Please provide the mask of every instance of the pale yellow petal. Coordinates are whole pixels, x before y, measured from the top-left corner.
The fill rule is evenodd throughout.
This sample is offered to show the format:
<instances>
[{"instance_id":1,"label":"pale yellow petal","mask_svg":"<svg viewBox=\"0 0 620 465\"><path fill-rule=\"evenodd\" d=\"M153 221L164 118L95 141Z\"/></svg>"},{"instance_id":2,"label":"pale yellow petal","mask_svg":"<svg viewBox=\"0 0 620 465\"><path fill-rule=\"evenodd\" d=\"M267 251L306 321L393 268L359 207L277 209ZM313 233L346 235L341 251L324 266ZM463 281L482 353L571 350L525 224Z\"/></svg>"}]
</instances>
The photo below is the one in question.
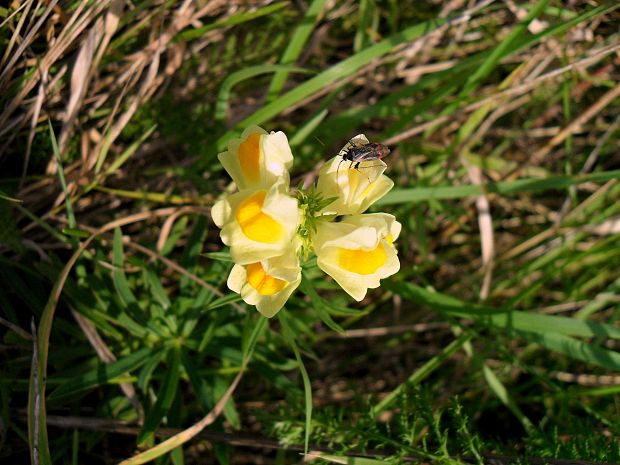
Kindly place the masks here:
<instances>
[{"instance_id":1,"label":"pale yellow petal","mask_svg":"<svg viewBox=\"0 0 620 465\"><path fill-rule=\"evenodd\" d=\"M267 189L276 183L283 182L288 185L289 179L289 170L293 162L293 158L286 135L282 132L276 132L268 133L260 127L254 125L246 129L239 139L233 139L228 142L228 151L218 154L218 158L237 186L240 190L249 189Z\"/></svg>"},{"instance_id":2,"label":"pale yellow petal","mask_svg":"<svg viewBox=\"0 0 620 465\"><path fill-rule=\"evenodd\" d=\"M387 166L382 160L370 160L358 164L347 161L339 156L327 161L320 170L317 185L317 191L325 198L337 198L334 202L327 206L321 213L327 215L333 214L344 215L349 215L362 213L374 202L385 195L393 186L393 182L386 176L382 175Z\"/></svg>"},{"instance_id":3,"label":"pale yellow petal","mask_svg":"<svg viewBox=\"0 0 620 465\"><path fill-rule=\"evenodd\" d=\"M296 242L296 233L300 219L299 210L297 200L286 194L286 186L282 183L273 185L269 190L244 190L226 197L225 202L215 204L212 213L215 223L222 228L220 235L223 242L230 247L231 258L238 264L247 264L282 255L286 249Z\"/></svg>"},{"instance_id":4,"label":"pale yellow petal","mask_svg":"<svg viewBox=\"0 0 620 465\"><path fill-rule=\"evenodd\" d=\"M213 206L211 210L211 215L214 222L217 226L221 228L229 221L232 214L232 209L229 200L228 196L225 197L217 201Z\"/></svg>"},{"instance_id":5,"label":"pale yellow petal","mask_svg":"<svg viewBox=\"0 0 620 465\"><path fill-rule=\"evenodd\" d=\"M393 242L400 232L400 225L392 215L382 213L365 215L345 216L341 222L336 223L319 220L315 237L313 242L319 268L328 274L348 293L355 299L359 301L365 297L367 289L379 287L381 280L397 272L401 268Z\"/></svg>"},{"instance_id":6,"label":"pale yellow petal","mask_svg":"<svg viewBox=\"0 0 620 465\"><path fill-rule=\"evenodd\" d=\"M229 289L237 293L240 293L243 286L247 281L246 267L239 265L235 264L232 269L227 280L227 285Z\"/></svg>"},{"instance_id":7,"label":"pale yellow petal","mask_svg":"<svg viewBox=\"0 0 620 465\"><path fill-rule=\"evenodd\" d=\"M266 131L259 127L254 125L249 127L244 131L239 139L231 139L228 143L228 150L218 154L218 158L237 186L241 190L249 188L260 188L260 168L263 163L263 158L260 148L260 141L267 135Z\"/></svg>"},{"instance_id":8,"label":"pale yellow petal","mask_svg":"<svg viewBox=\"0 0 620 465\"><path fill-rule=\"evenodd\" d=\"M295 248L290 248L281 256L245 265L235 265L231 271L228 280L228 285L230 289L238 293L247 304L255 306L260 313L269 318L275 315L284 305L290 296L298 286L301 280L301 270Z\"/></svg>"}]
</instances>

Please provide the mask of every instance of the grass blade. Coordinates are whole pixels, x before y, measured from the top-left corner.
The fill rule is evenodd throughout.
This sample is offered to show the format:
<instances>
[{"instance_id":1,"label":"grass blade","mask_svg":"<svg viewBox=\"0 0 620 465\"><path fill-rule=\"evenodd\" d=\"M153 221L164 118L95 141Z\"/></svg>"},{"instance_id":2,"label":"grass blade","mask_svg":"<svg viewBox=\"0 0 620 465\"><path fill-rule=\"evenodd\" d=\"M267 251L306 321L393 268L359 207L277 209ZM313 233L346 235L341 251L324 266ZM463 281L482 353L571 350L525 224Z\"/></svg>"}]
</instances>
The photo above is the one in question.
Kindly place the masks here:
<instances>
[{"instance_id":1,"label":"grass blade","mask_svg":"<svg viewBox=\"0 0 620 465\"><path fill-rule=\"evenodd\" d=\"M352 456L347 455L345 456L329 455L331 454L319 453L312 452L306 456L312 458L319 458L332 463L347 465L380 465L393 464L394 462L390 461L370 458L366 457Z\"/></svg>"},{"instance_id":2,"label":"grass blade","mask_svg":"<svg viewBox=\"0 0 620 465\"><path fill-rule=\"evenodd\" d=\"M180 446L194 437L207 426L214 422L222 411L225 405L237 386L252 356L256 342L267 326L268 324L267 318L260 318L248 340L248 344L245 348L243 362L240 371L229 387L225 394L220 399L215 406L212 411L195 424L183 431L167 439L161 443L150 449L121 462L119 465L139 465L155 459L168 452Z\"/></svg>"},{"instance_id":3,"label":"grass blade","mask_svg":"<svg viewBox=\"0 0 620 465\"><path fill-rule=\"evenodd\" d=\"M76 222L71 200L67 186L66 179L65 179L61 156L50 120L48 120L49 131L54 155L56 160L58 176L62 187L65 199L65 205L69 227L72 229L76 229Z\"/></svg>"},{"instance_id":4,"label":"grass blade","mask_svg":"<svg viewBox=\"0 0 620 465\"><path fill-rule=\"evenodd\" d=\"M143 446L148 443L152 443L154 439L154 432L168 411L176 394L179 383L180 375L180 352L177 348L169 352L166 370L166 375L154 405L148 412L143 426L136 440L138 447Z\"/></svg>"},{"instance_id":5,"label":"grass blade","mask_svg":"<svg viewBox=\"0 0 620 465\"><path fill-rule=\"evenodd\" d=\"M404 383L400 385L372 408L373 415L377 416L391 405L405 389L410 386L416 385L441 366L441 364L449 358L466 344L472 338L471 334L463 333L456 339L449 344L437 355L433 357L421 367L412 374Z\"/></svg>"},{"instance_id":6,"label":"grass blade","mask_svg":"<svg viewBox=\"0 0 620 465\"><path fill-rule=\"evenodd\" d=\"M225 120L228 112L228 103L231 91L234 86L243 81L263 74L278 72L287 72L310 73L310 71L305 69L288 65L259 65L248 67L229 75L222 84L217 99L214 118L221 121Z\"/></svg>"},{"instance_id":7,"label":"grass blade","mask_svg":"<svg viewBox=\"0 0 620 465\"><path fill-rule=\"evenodd\" d=\"M28 408L28 439L31 457L31 463L43 465L51 465L52 463L49 447L46 425L45 388L44 366L41 365L41 346L33 321L32 324L32 332L34 337L33 344L33 351L31 371L29 385Z\"/></svg>"},{"instance_id":8,"label":"grass blade","mask_svg":"<svg viewBox=\"0 0 620 465\"><path fill-rule=\"evenodd\" d=\"M473 319L507 331L514 330L541 333L547 333L552 332L569 336L592 337L603 337L615 339L620 339L620 329L612 325L598 322L581 320L581 319L507 309L499 309L462 301L447 295L427 290L409 283L400 283L396 285L386 282L386 286L394 292L411 301L421 303L435 310L454 317Z\"/></svg>"},{"instance_id":9,"label":"grass blade","mask_svg":"<svg viewBox=\"0 0 620 465\"><path fill-rule=\"evenodd\" d=\"M116 172L137 150L153 133L157 127L157 125L153 125L142 134L139 139L132 143L118 158L113 161L105 172L103 178L106 178Z\"/></svg>"},{"instance_id":10,"label":"grass blade","mask_svg":"<svg viewBox=\"0 0 620 465\"><path fill-rule=\"evenodd\" d=\"M302 378L304 387L305 409L305 423L304 446L304 454L308 454L310 436L312 424L311 425L312 413L312 392L310 379L300 354L300 352L295 341L295 335L290 326L287 319L288 317L285 312L280 312L278 315L281 323L284 337L293 350Z\"/></svg>"},{"instance_id":11,"label":"grass blade","mask_svg":"<svg viewBox=\"0 0 620 465\"><path fill-rule=\"evenodd\" d=\"M388 53L399 44L416 39L434 30L447 21L443 17L418 24L405 29L358 53L342 61L296 87L276 100L264 106L238 124L237 128L243 128L253 124L261 124L275 116L285 109L289 108L303 99L315 93L330 84L354 73L367 63ZM230 138L237 134L238 129L226 133L217 140L217 150L222 150Z\"/></svg>"},{"instance_id":12,"label":"grass blade","mask_svg":"<svg viewBox=\"0 0 620 465\"><path fill-rule=\"evenodd\" d=\"M24 202L22 200L18 199L8 196L1 191L0 192L0 200L5 200L11 202L20 203Z\"/></svg>"},{"instance_id":13,"label":"grass blade","mask_svg":"<svg viewBox=\"0 0 620 465\"><path fill-rule=\"evenodd\" d=\"M553 351L564 354L575 359L616 372L620 371L620 353L599 347L593 344L584 342L562 334L552 332L542 333L535 332L527 333L524 332L520 334L527 340L538 343L543 346Z\"/></svg>"},{"instance_id":14,"label":"grass blade","mask_svg":"<svg viewBox=\"0 0 620 465\"><path fill-rule=\"evenodd\" d=\"M479 83L493 71L502 58L511 53L511 49L517 38L523 34L526 30L531 21L541 14L549 0L540 0L531 10L525 20L512 29L508 35L494 48L482 65L475 70L467 79L463 88L459 94L459 98L467 97L479 84Z\"/></svg>"},{"instance_id":15,"label":"grass blade","mask_svg":"<svg viewBox=\"0 0 620 465\"><path fill-rule=\"evenodd\" d=\"M321 320L331 329L342 334L344 333L344 329L333 320L328 310L329 305L322 299L311 284L311 280L304 276L300 285L300 290L310 298L314 309Z\"/></svg>"},{"instance_id":16,"label":"grass blade","mask_svg":"<svg viewBox=\"0 0 620 465\"><path fill-rule=\"evenodd\" d=\"M325 108L317 112L317 113L313 116L302 126L298 130L290 140L289 142L291 147L295 147L301 144L318 126L324 120L328 113L328 109Z\"/></svg>"},{"instance_id":17,"label":"grass blade","mask_svg":"<svg viewBox=\"0 0 620 465\"><path fill-rule=\"evenodd\" d=\"M295 31L291 39L280 60L281 65L291 65L295 62L302 51L315 26L317 20L327 0L313 0L308 9L304 17ZM287 70L280 70L275 73L268 89L268 101L271 101L278 96L284 84L289 73Z\"/></svg>"},{"instance_id":18,"label":"grass blade","mask_svg":"<svg viewBox=\"0 0 620 465\"><path fill-rule=\"evenodd\" d=\"M478 185L423 187L408 189L395 189L376 202L377 206L406 203L410 203L444 199L453 199L477 196L484 194L493 193L504 195L514 194L524 192L562 189L571 186L589 182L602 182L614 179L620 179L620 170L609 171L570 176L552 176L545 178L532 178Z\"/></svg>"},{"instance_id":19,"label":"grass blade","mask_svg":"<svg viewBox=\"0 0 620 465\"><path fill-rule=\"evenodd\" d=\"M526 431L533 433L535 429L534 426L527 416L523 413L506 388L493 371L487 364L483 364L483 375L489 386L498 398L515 416L521 423Z\"/></svg>"},{"instance_id":20,"label":"grass blade","mask_svg":"<svg viewBox=\"0 0 620 465\"><path fill-rule=\"evenodd\" d=\"M138 303L132 291L124 272L124 257L122 241L122 234L121 229L117 227L114 231L113 253L114 259L113 263L114 265L113 279L118 295L125 306L134 305Z\"/></svg>"},{"instance_id":21,"label":"grass blade","mask_svg":"<svg viewBox=\"0 0 620 465\"><path fill-rule=\"evenodd\" d=\"M288 2L280 2L260 8L250 12L242 12L236 15L230 16L223 20L197 28L189 30L183 31L176 35L174 39L175 42L188 41L200 38L208 32L226 27L237 25L265 16L267 16L289 5Z\"/></svg>"},{"instance_id":22,"label":"grass blade","mask_svg":"<svg viewBox=\"0 0 620 465\"><path fill-rule=\"evenodd\" d=\"M152 353L150 348L145 347L117 361L110 364L102 364L96 368L80 376L76 376L70 381L62 384L51 393L48 400L57 403L72 399L77 394L111 382L113 379L138 368L147 362Z\"/></svg>"}]
</instances>

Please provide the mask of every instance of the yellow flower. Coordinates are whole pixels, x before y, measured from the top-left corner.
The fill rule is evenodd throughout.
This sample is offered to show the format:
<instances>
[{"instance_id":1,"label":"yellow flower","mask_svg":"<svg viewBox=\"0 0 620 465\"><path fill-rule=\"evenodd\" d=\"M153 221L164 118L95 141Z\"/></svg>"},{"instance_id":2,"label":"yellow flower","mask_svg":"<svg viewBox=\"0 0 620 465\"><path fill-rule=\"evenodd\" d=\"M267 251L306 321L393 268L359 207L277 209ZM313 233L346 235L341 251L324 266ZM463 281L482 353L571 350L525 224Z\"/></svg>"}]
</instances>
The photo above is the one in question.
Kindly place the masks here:
<instances>
[{"instance_id":1,"label":"yellow flower","mask_svg":"<svg viewBox=\"0 0 620 465\"><path fill-rule=\"evenodd\" d=\"M244 301L251 305L255 305L258 311L263 315L270 318L276 314L284 305L294 290L298 287L301 280L301 270L295 249L289 250L281 256L244 265L235 264L232 269L227 282L228 287L233 291L239 293Z\"/></svg>"},{"instance_id":2,"label":"yellow flower","mask_svg":"<svg viewBox=\"0 0 620 465\"><path fill-rule=\"evenodd\" d=\"M384 213L377 213L346 217L340 222L319 221L314 241L314 245L318 266L329 275L349 294L356 300L360 301L365 297L368 288L377 288L380 284L380 280L396 273L400 268L397 252L393 244L400 232L401 226L394 216Z\"/></svg>"},{"instance_id":3,"label":"yellow flower","mask_svg":"<svg viewBox=\"0 0 620 465\"><path fill-rule=\"evenodd\" d=\"M349 143L344 146L339 155L326 162L320 169L317 185L317 191L325 198L337 198L334 202L328 205L320 214L327 215L333 214L342 215L353 215L362 213L373 203L385 195L394 185L393 180L382 174L388 166L381 160L370 160L361 162L358 168L353 168L358 162L343 161L342 155L350 145ZM352 139L359 144L368 144L368 138L361 134Z\"/></svg>"},{"instance_id":4,"label":"yellow flower","mask_svg":"<svg viewBox=\"0 0 620 465\"><path fill-rule=\"evenodd\" d=\"M243 265L257 262L284 254L286 250L291 248L291 244L295 241L296 233L300 220L300 215L297 200L287 195L287 183L282 180L268 189L250 190L244 190L223 198L212 207L212 217L216 225L222 229L220 235L223 242L230 247L230 252L235 263Z\"/></svg>"},{"instance_id":5,"label":"yellow flower","mask_svg":"<svg viewBox=\"0 0 620 465\"><path fill-rule=\"evenodd\" d=\"M371 204L386 194L393 186L393 182L383 174L387 166L380 159L352 163L343 159L352 144L357 146L370 143L363 133L357 136L340 151L339 156L329 161L321 168L316 188L297 193L297 200L288 194L289 172L293 159L286 136L281 132L268 134L257 125L244 130L241 138L229 142L227 151L219 154L218 158L239 189L237 193L225 196L214 204L211 212L215 224L219 227L222 241L229 246L234 265L227 280L228 287L239 294L246 303L254 305L261 314L270 318L278 312L301 282L300 253L314 249L319 267L339 283L341 287L355 299L361 301L369 289L378 287L381 280L397 272L401 266L393 243L400 233L401 226L392 215L382 213L361 215ZM383 156L390 152L377 144L369 149ZM341 222L328 222L329 215L345 215Z\"/></svg>"},{"instance_id":6,"label":"yellow flower","mask_svg":"<svg viewBox=\"0 0 620 465\"><path fill-rule=\"evenodd\" d=\"M241 139L233 139L228 142L228 151L218 154L218 158L237 186L239 190L250 189L267 189L283 177L288 185L289 177L288 170L294 161L286 135L282 131L269 133L257 126L251 126L242 133Z\"/></svg>"}]
</instances>

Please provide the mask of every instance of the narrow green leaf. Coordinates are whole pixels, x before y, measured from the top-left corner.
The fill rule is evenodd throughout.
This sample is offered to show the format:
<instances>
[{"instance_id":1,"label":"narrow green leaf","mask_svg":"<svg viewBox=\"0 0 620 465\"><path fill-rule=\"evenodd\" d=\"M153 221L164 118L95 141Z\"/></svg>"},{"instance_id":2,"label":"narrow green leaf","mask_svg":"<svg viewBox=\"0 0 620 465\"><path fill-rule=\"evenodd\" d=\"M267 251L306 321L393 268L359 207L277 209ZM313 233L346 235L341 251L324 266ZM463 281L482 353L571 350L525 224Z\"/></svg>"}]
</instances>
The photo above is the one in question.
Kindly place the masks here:
<instances>
[{"instance_id":1,"label":"narrow green leaf","mask_svg":"<svg viewBox=\"0 0 620 465\"><path fill-rule=\"evenodd\" d=\"M47 357L47 351L48 347L42 345L40 336L41 328L36 333L33 319L32 326L34 339L33 344L33 351L30 377L28 387L28 440L31 457L31 463L37 463L41 465L52 465L52 461L49 449L49 444L46 423L46 406L45 389L46 385L45 372L45 361L41 357Z\"/></svg>"},{"instance_id":2,"label":"narrow green leaf","mask_svg":"<svg viewBox=\"0 0 620 465\"><path fill-rule=\"evenodd\" d=\"M173 464L174 465L183 465L185 464L184 457L183 446L179 446L171 451L170 453L170 457Z\"/></svg>"},{"instance_id":3,"label":"narrow green leaf","mask_svg":"<svg viewBox=\"0 0 620 465\"><path fill-rule=\"evenodd\" d=\"M472 74L468 76L464 86L458 97L467 97L479 84L482 80L492 72L503 57L511 53L513 45L517 38L526 32L528 26L534 18L540 15L549 0L540 0L532 9L524 20L512 29L508 35L493 49L485 61Z\"/></svg>"},{"instance_id":4,"label":"narrow green leaf","mask_svg":"<svg viewBox=\"0 0 620 465\"><path fill-rule=\"evenodd\" d=\"M537 178L521 179L514 181L507 181L482 185L448 186L425 187L406 189L395 189L376 202L377 206L393 204L409 203L445 199L463 198L491 193L506 195L532 191L556 190L588 182L605 182L612 179L620 179L620 170L592 173L570 176L552 176L545 178Z\"/></svg>"},{"instance_id":5,"label":"narrow green leaf","mask_svg":"<svg viewBox=\"0 0 620 465\"><path fill-rule=\"evenodd\" d=\"M180 376L180 350L175 348L169 352L166 370L162 385L158 393L156 402L148 412L143 426L136 440L139 447L154 441L154 433L156 429L168 412L178 388Z\"/></svg>"},{"instance_id":6,"label":"narrow green leaf","mask_svg":"<svg viewBox=\"0 0 620 465\"><path fill-rule=\"evenodd\" d=\"M48 124L53 151L57 164L57 170L59 179L65 198L65 205L69 227L72 229L76 229L76 222L69 192L67 186L60 152L58 147L56 138L50 120L48 120Z\"/></svg>"},{"instance_id":7,"label":"narrow green leaf","mask_svg":"<svg viewBox=\"0 0 620 465\"><path fill-rule=\"evenodd\" d=\"M111 163L109 167L106 171L104 177L107 177L116 172L137 150L152 134L156 130L157 125L153 125L142 134L139 139L134 142L115 160Z\"/></svg>"},{"instance_id":8,"label":"narrow green leaf","mask_svg":"<svg viewBox=\"0 0 620 465\"><path fill-rule=\"evenodd\" d=\"M207 231L208 224L207 219L204 215L198 215L194 226L191 233L188 238L181 263L186 269L193 272L195 271ZM184 289L194 284L188 277L184 276L180 279L181 287Z\"/></svg>"},{"instance_id":9,"label":"narrow green leaf","mask_svg":"<svg viewBox=\"0 0 620 465\"><path fill-rule=\"evenodd\" d=\"M400 385L391 392L377 404L373 407L372 412L374 416L378 415L390 406L408 386L414 386L418 384L424 379L441 366L442 363L448 359L468 342L472 336L464 332L456 339L449 344L438 354L433 357L411 375L404 383Z\"/></svg>"},{"instance_id":10,"label":"narrow green leaf","mask_svg":"<svg viewBox=\"0 0 620 465\"><path fill-rule=\"evenodd\" d=\"M232 398L229 398L225 404L222 412L225 418L231 426L235 429L241 429L241 421L233 400ZM212 380L214 397L218 398L222 397L228 388L228 384L227 380L221 377L216 377Z\"/></svg>"},{"instance_id":11,"label":"narrow green leaf","mask_svg":"<svg viewBox=\"0 0 620 465\"><path fill-rule=\"evenodd\" d=\"M321 320L331 329L340 333L344 333L344 329L333 320L327 309L328 305L324 301L318 294L312 285L311 280L304 275L299 289L310 298L314 309Z\"/></svg>"},{"instance_id":12,"label":"narrow green leaf","mask_svg":"<svg viewBox=\"0 0 620 465\"><path fill-rule=\"evenodd\" d=\"M233 263L233 261L231 256L229 252L210 252L206 253L203 253L200 255L214 260L219 261L226 263Z\"/></svg>"},{"instance_id":13,"label":"narrow green leaf","mask_svg":"<svg viewBox=\"0 0 620 465\"><path fill-rule=\"evenodd\" d=\"M323 108L325 109L320 110L308 120L305 124L301 126L290 140L289 142L291 147L294 147L302 143L317 127L324 119L328 113L328 108Z\"/></svg>"},{"instance_id":14,"label":"narrow green leaf","mask_svg":"<svg viewBox=\"0 0 620 465\"><path fill-rule=\"evenodd\" d=\"M598 294L581 308L575 315L575 317L584 320L589 318L590 316L606 307L617 299L618 294L620 294L620 277L619 277L609 285L605 291Z\"/></svg>"},{"instance_id":15,"label":"narrow green leaf","mask_svg":"<svg viewBox=\"0 0 620 465\"><path fill-rule=\"evenodd\" d=\"M249 336L244 335L242 343L243 360L249 360L254 350L257 341L266 329L268 327L269 319L265 317L260 316L257 323L254 326Z\"/></svg>"},{"instance_id":16,"label":"narrow green leaf","mask_svg":"<svg viewBox=\"0 0 620 465\"><path fill-rule=\"evenodd\" d=\"M250 12L242 12L225 18L225 19L197 28L183 31L176 35L174 39L175 42L193 40L201 37L208 32L230 26L241 24L248 21L269 15L287 6L290 2L280 2L260 8Z\"/></svg>"},{"instance_id":17,"label":"narrow green leaf","mask_svg":"<svg viewBox=\"0 0 620 465\"><path fill-rule=\"evenodd\" d=\"M98 175L106 159L112 142L112 138L113 134L109 127L104 136L104 141L102 145L96 161L95 168L95 173Z\"/></svg>"},{"instance_id":18,"label":"narrow green leaf","mask_svg":"<svg viewBox=\"0 0 620 465\"><path fill-rule=\"evenodd\" d=\"M213 403L210 398L207 384L204 378L199 373L197 368L194 363L193 356L183 349L181 357L183 367L188 376L191 385L195 395L205 411L209 411L213 407Z\"/></svg>"},{"instance_id":19,"label":"narrow green leaf","mask_svg":"<svg viewBox=\"0 0 620 465\"><path fill-rule=\"evenodd\" d=\"M214 337L215 331L218 325L217 319L211 319L208 324L206 329L203 333L198 346L195 350L199 353L203 353L205 349Z\"/></svg>"},{"instance_id":20,"label":"narrow green leaf","mask_svg":"<svg viewBox=\"0 0 620 465\"><path fill-rule=\"evenodd\" d=\"M375 7L374 3L370 0L360 0L358 9L359 21L354 40L354 51L357 52L366 47L371 41L368 32Z\"/></svg>"},{"instance_id":21,"label":"narrow green leaf","mask_svg":"<svg viewBox=\"0 0 620 465\"><path fill-rule=\"evenodd\" d=\"M484 322L493 326L507 330L515 330L542 333L548 333L553 332L571 336L592 337L596 336L616 339L620 339L620 329L612 325L591 321L586 321L575 318L506 309L499 309L461 301L453 297L416 286L410 283L400 283L396 284L386 281L385 286L394 292L411 301L422 303L437 311L456 317L472 319Z\"/></svg>"},{"instance_id":22,"label":"narrow green leaf","mask_svg":"<svg viewBox=\"0 0 620 465\"><path fill-rule=\"evenodd\" d=\"M77 465L79 464L78 460L79 454L79 430L75 429L73 433L71 461L72 465Z\"/></svg>"},{"instance_id":23,"label":"narrow green leaf","mask_svg":"<svg viewBox=\"0 0 620 465\"><path fill-rule=\"evenodd\" d=\"M151 349L145 347L111 364L102 364L95 369L91 370L84 374L76 377L70 381L62 384L49 395L48 402L59 402L69 400L77 394L95 387L110 383L113 379L133 370L145 364L152 355Z\"/></svg>"},{"instance_id":24,"label":"narrow green leaf","mask_svg":"<svg viewBox=\"0 0 620 465\"><path fill-rule=\"evenodd\" d=\"M536 342L549 349L593 365L602 367L615 372L620 371L620 353L599 347L591 343L587 343L559 333L550 331L545 333L521 332L522 337L532 342Z\"/></svg>"},{"instance_id":25,"label":"narrow green leaf","mask_svg":"<svg viewBox=\"0 0 620 465\"><path fill-rule=\"evenodd\" d=\"M285 312L280 312L278 315L280 321L282 325L283 335L287 342L291 347L295 355L302 378L304 387L305 409L305 425L304 448L304 454L308 454L310 436L312 424L311 425L313 403L312 402L312 397L311 382L304 364L299 350L295 341L295 335L290 326Z\"/></svg>"},{"instance_id":26,"label":"narrow green leaf","mask_svg":"<svg viewBox=\"0 0 620 465\"><path fill-rule=\"evenodd\" d=\"M410 284L402 284L398 286L394 286L387 283L394 291L411 300L424 303L434 309L454 316L482 321L496 327L513 331L528 340L539 343L549 349L595 365L614 370L620 370L620 354L600 347L577 340L570 336L590 337L595 336L620 339L620 329L608 324L550 315L538 314L511 310L499 310L462 302L452 297L432 292Z\"/></svg>"},{"instance_id":27,"label":"narrow green leaf","mask_svg":"<svg viewBox=\"0 0 620 465\"><path fill-rule=\"evenodd\" d=\"M19 203L15 203L14 208L15 208L43 229L49 234L56 239L61 242L69 242L68 238L52 227L46 222Z\"/></svg>"},{"instance_id":28,"label":"narrow green leaf","mask_svg":"<svg viewBox=\"0 0 620 465\"><path fill-rule=\"evenodd\" d=\"M161 256L166 256L172 251L183 234L185 232L188 221L188 217L183 215L175 224L172 230L164 244L160 252Z\"/></svg>"},{"instance_id":29,"label":"narrow green leaf","mask_svg":"<svg viewBox=\"0 0 620 465\"><path fill-rule=\"evenodd\" d=\"M79 229L67 228L63 228L62 233L68 236L70 236L80 238L86 238L90 236L90 233L86 231Z\"/></svg>"},{"instance_id":30,"label":"narrow green leaf","mask_svg":"<svg viewBox=\"0 0 620 465\"><path fill-rule=\"evenodd\" d=\"M19 203L23 203L23 201L19 199L18 199L8 196L1 191L0 192L0 198L1 200L5 200L11 202Z\"/></svg>"},{"instance_id":31,"label":"narrow green leaf","mask_svg":"<svg viewBox=\"0 0 620 465\"><path fill-rule=\"evenodd\" d=\"M262 74L273 73L279 71L306 73L311 72L305 69L288 65L258 65L245 68L241 70L231 73L224 81L221 86L217 99L214 118L221 121L226 119L228 111L228 103L232 88L237 84L243 81Z\"/></svg>"},{"instance_id":32,"label":"narrow green leaf","mask_svg":"<svg viewBox=\"0 0 620 465\"><path fill-rule=\"evenodd\" d=\"M140 371L138 376L137 385L140 390L144 393L148 393L148 386L151 380L152 375L156 368L161 364L164 359L168 354L168 349L163 349L150 354L148 361L144 365Z\"/></svg>"},{"instance_id":33,"label":"narrow green leaf","mask_svg":"<svg viewBox=\"0 0 620 465\"><path fill-rule=\"evenodd\" d=\"M203 428L212 423L211 414L209 414L200 421L201 428L191 434L186 434L180 433L172 437L144 452L138 454L120 463L123 465L139 465L155 459L163 455L180 446L193 437ZM255 345L258 339L267 326L267 318L260 318L258 322L255 326L252 333L248 338L245 345L241 371L236 380L238 380L251 358L254 351ZM185 433L196 428L194 426L183 432Z\"/></svg>"},{"instance_id":34,"label":"narrow green leaf","mask_svg":"<svg viewBox=\"0 0 620 465\"><path fill-rule=\"evenodd\" d=\"M276 100L266 105L239 123L236 128L244 128L252 124L261 124L275 116L285 109L290 107L334 82L352 74L369 62L388 53L401 43L408 42L433 31L447 21L443 17L415 25L389 37L374 45L336 64L286 93ZM219 138L216 145L219 150L223 149L229 139L238 133L238 129L226 133Z\"/></svg>"},{"instance_id":35,"label":"narrow green leaf","mask_svg":"<svg viewBox=\"0 0 620 465\"><path fill-rule=\"evenodd\" d=\"M394 461L375 459L366 457L352 456L348 455L342 456L333 455L322 453L316 453L312 452L312 453L306 455L310 458L319 458L333 463L347 465L379 465L394 464Z\"/></svg>"},{"instance_id":36,"label":"narrow green leaf","mask_svg":"<svg viewBox=\"0 0 620 465\"><path fill-rule=\"evenodd\" d=\"M153 270L144 268L143 273L144 279L150 290L153 296L156 300L162 307L165 310L169 309L172 306L170 300L163 287L157 274Z\"/></svg>"},{"instance_id":37,"label":"narrow green leaf","mask_svg":"<svg viewBox=\"0 0 620 465\"><path fill-rule=\"evenodd\" d=\"M528 433L533 433L535 429L534 425L529 419L521 410L502 382L488 365L484 363L483 368L483 375L489 386L498 398L515 416L521 423Z\"/></svg>"},{"instance_id":38,"label":"narrow green leaf","mask_svg":"<svg viewBox=\"0 0 620 465\"><path fill-rule=\"evenodd\" d=\"M128 306L138 303L128 284L124 271L124 260L121 229L117 227L114 231L113 253L114 263L113 279L116 290L124 305Z\"/></svg>"},{"instance_id":39,"label":"narrow green leaf","mask_svg":"<svg viewBox=\"0 0 620 465\"><path fill-rule=\"evenodd\" d=\"M136 190L115 189L106 187L97 184L93 189L120 197L150 202L166 204L181 205L189 204L194 205L204 205L205 201L200 197L187 197L165 193L151 192Z\"/></svg>"},{"instance_id":40,"label":"narrow green leaf","mask_svg":"<svg viewBox=\"0 0 620 465\"><path fill-rule=\"evenodd\" d=\"M313 0L308 8L304 17L294 32L280 60L280 64L287 65L291 65L297 60L303 49L315 26L317 20L327 0ZM286 80L288 73L286 70L276 71L273 77L268 90L268 101L272 101L280 92Z\"/></svg>"},{"instance_id":41,"label":"narrow green leaf","mask_svg":"<svg viewBox=\"0 0 620 465\"><path fill-rule=\"evenodd\" d=\"M241 296L235 293L231 293L224 296L215 299L207 305L204 311L211 310L228 305L242 301Z\"/></svg>"}]
</instances>

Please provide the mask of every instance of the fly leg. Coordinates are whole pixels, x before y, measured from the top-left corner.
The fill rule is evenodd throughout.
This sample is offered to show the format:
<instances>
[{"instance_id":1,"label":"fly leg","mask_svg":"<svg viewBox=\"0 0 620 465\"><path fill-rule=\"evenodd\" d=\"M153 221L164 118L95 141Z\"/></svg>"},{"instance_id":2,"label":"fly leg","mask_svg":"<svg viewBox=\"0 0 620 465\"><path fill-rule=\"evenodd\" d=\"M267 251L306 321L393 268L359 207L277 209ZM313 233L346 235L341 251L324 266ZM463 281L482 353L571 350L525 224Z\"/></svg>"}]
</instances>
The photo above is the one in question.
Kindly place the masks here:
<instances>
[{"instance_id":1,"label":"fly leg","mask_svg":"<svg viewBox=\"0 0 620 465\"><path fill-rule=\"evenodd\" d=\"M344 160L345 162L345 158L343 157L338 164L337 169L337 173L336 182L339 187L340 187L339 172L340 165L341 165Z\"/></svg>"},{"instance_id":2,"label":"fly leg","mask_svg":"<svg viewBox=\"0 0 620 465\"><path fill-rule=\"evenodd\" d=\"M353 169L357 171L358 173L362 173L359 168L360 164L363 160L361 160L356 162L354 161L351 162L349 169L353 166ZM372 182L369 177L366 173L363 173L366 178L367 178L369 185L373 183ZM353 165L354 163L354 167Z\"/></svg>"}]
</instances>

